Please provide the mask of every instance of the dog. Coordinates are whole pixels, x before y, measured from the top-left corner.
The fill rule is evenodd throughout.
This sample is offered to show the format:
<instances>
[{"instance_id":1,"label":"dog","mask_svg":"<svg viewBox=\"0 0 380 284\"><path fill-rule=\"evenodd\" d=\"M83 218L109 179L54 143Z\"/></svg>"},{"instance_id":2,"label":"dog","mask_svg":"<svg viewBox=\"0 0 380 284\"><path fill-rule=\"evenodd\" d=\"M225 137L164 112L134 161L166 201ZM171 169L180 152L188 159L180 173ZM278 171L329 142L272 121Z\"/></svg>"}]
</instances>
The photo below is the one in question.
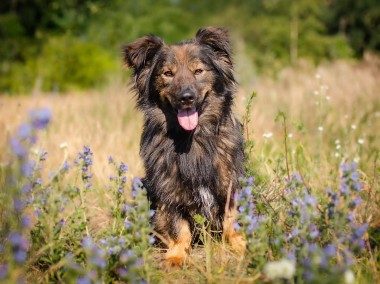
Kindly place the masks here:
<instances>
[{"instance_id":1,"label":"dog","mask_svg":"<svg viewBox=\"0 0 380 284\"><path fill-rule=\"evenodd\" d=\"M244 159L242 126L232 112L232 108L236 83L233 73L232 51L228 31L220 27L200 28L194 38L172 45L167 45L158 37L153 35L145 36L123 47L124 64L132 70L133 85L137 96L137 108L144 113L144 124L140 147L140 154L144 163L146 177L142 181L155 214L152 218L152 223L157 234L168 247L165 256L166 264L170 267L181 267L188 256L194 234L195 223L192 216L199 214L206 218L213 229L221 232L224 239L231 244L233 250L239 253L245 252L246 242L243 236L234 230L234 224L236 213L235 194L240 187L239 178L244 175Z\"/></svg>"}]
</instances>

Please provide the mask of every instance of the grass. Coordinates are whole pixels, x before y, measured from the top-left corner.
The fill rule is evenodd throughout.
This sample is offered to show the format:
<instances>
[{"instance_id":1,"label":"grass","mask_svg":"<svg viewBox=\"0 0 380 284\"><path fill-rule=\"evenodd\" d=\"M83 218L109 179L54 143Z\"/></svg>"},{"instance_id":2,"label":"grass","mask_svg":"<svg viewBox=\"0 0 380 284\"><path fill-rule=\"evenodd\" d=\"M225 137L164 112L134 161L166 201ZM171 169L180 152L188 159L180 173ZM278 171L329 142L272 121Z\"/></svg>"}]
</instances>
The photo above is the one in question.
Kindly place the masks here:
<instances>
[{"instance_id":1,"label":"grass","mask_svg":"<svg viewBox=\"0 0 380 284\"><path fill-rule=\"evenodd\" d=\"M378 58L361 62L338 62L322 65L316 68L304 64L282 71L277 78L259 78L255 84L240 88L236 98L236 111L245 123L247 163L248 172L254 177L243 181L244 189L239 199L239 228L248 238L248 252L243 258L232 253L228 245L216 240L199 217L199 228L204 245L195 244L187 265L182 270L166 272L162 268L162 254L159 248L151 247L151 229L147 221L151 214L146 203L145 193L134 178L144 176L142 164L138 154L142 117L134 108L134 100L129 90L118 83L102 91L59 95L34 94L22 97L0 97L0 128L2 132L0 141L1 233L0 281L16 282L20 279L41 282L96 283L119 281L124 282L175 283L181 281L187 283L249 283L253 282L326 283L363 283L380 281L379 165L380 96L378 96L380 71ZM35 114L28 116L30 110L48 107L52 114L49 126L42 130L33 128L22 143L31 153L26 155L12 153L8 143L25 121L42 118ZM35 160L43 169L34 166L30 177L20 170L31 160ZM30 183L33 189L25 193L21 188ZM252 89L257 95L251 98L250 106L246 109ZM16 200L27 201L18 209ZM36 143L30 143L30 136L39 138ZM354 275L355 282L350 282L350 276Z\"/></svg>"}]
</instances>

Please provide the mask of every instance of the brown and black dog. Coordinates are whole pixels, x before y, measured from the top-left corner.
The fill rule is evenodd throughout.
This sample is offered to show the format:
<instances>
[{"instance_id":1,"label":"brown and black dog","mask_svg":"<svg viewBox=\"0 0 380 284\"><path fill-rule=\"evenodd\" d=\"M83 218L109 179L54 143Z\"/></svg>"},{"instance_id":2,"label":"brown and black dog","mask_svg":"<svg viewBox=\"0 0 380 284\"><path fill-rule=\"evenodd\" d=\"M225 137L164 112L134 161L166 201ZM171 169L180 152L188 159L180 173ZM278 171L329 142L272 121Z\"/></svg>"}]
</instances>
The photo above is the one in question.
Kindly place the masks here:
<instances>
[{"instance_id":1,"label":"brown and black dog","mask_svg":"<svg viewBox=\"0 0 380 284\"><path fill-rule=\"evenodd\" d=\"M235 209L234 198L236 191L240 188L239 179L244 173L243 137L241 123L233 116L232 109L234 88L236 84L233 74L233 66L231 56L231 47L227 31L223 28L211 27L198 30L195 38L172 45L167 45L157 36L145 36L130 44L123 47L124 61L127 66L133 69L134 86L137 93L137 107L144 112L144 122L140 153L144 163L146 176L143 180L152 207L156 212L152 221L156 232L161 236L168 247L166 262L168 266L182 266L189 252L194 230L193 215L198 214L206 217L213 230L223 231L223 237L231 244L233 249L239 252L244 252L246 243L244 237L234 230Z\"/></svg>"}]
</instances>

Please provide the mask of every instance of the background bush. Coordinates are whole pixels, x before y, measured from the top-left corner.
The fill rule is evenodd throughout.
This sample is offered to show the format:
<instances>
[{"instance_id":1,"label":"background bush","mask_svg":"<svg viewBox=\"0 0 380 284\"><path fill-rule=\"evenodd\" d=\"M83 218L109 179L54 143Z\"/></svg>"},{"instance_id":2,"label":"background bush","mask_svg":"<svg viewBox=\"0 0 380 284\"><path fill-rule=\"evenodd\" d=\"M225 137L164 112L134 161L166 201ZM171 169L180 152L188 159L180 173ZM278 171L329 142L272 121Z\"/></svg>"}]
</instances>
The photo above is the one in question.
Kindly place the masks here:
<instances>
[{"instance_id":1,"label":"background bush","mask_svg":"<svg viewBox=\"0 0 380 284\"><path fill-rule=\"evenodd\" d=\"M321 1L293 0L271 1L258 0L244 1L212 1L164 0L125 1L117 0L107 1L95 0L89 1L69 0L65 1L31 0L16 1L4 0L0 5L0 92L25 93L34 88L50 91L62 91L73 88L89 88L104 84L110 76L120 73L120 47L142 35L152 33L161 36L169 43L192 37L199 27L210 25L223 25L230 29L235 42L239 42L239 53L247 53L246 65L252 65L255 72L275 71L302 58L318 63L326 59L346 58L354 56L361 57L366 50L379 51L380 5L375 0L355 1Z\"/></svg>"}]
</instances>

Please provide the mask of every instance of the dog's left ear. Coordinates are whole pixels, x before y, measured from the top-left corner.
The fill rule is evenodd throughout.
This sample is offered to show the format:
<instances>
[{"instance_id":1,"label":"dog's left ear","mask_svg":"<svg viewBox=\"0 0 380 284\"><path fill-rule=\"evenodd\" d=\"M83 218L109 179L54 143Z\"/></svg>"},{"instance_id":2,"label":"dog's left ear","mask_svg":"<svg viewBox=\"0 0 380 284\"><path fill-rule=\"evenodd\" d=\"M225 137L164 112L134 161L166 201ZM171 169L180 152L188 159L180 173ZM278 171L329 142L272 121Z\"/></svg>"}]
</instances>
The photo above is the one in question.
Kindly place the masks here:
<instances>
[{"instance_id":1,"label":"dog's left ear","mask_svg":"<svg viewBox=\"0 0 380 284\"><path fill-rule=\"evenodd\" d=\"M141 69L148 65L154 57L157 52L163 45L163 41L158 37L153 35L149 35L141 38L132 43L127 45L122 48L122 50L124 57L124 62L127 67L133 68L136 73Z\"/></svg>"},{"instance_id":2,"label":"dog's left ear","mask_svg":"<svg viewBox=\"0 0 380 284\"><path fill-rule=\"evenodd\" d=\"M199 29L196 35L196 41L201 44L206 45L210 47L220 56L230 64L232 64L231 59L231 52L232 54L231 46L227 29L220 27L208 27Z\"/></svg>"}]
</instances>

